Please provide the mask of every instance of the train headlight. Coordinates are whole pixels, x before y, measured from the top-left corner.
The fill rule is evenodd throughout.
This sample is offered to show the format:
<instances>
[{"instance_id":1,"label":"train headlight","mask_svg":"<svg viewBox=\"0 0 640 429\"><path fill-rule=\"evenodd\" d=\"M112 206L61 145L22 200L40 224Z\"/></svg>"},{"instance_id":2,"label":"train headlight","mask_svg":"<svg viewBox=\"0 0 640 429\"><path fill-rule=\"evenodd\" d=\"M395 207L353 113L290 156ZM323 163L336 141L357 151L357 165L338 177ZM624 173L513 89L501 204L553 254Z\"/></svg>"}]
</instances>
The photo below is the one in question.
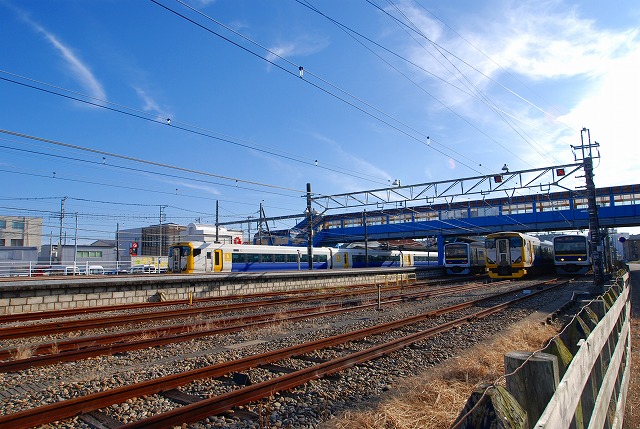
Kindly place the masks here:
<instances>
[{"instance_id":1,"label":"train headlight","mask_svg":"<svg viewBox=\"0 0 640 429\"><path fill-rule=\"evenodd\" d=\"M582 261L582 257L581 259L580 257L576 260L581 261Z\"/></svg>"},{"instance_id":2,"label":"train headlight","mask_svg":"<svg viewBox=\"0 0 640 429\"><path fill-rule=\"evenodd\" d=\"M564 258L560 258L560 261L563 262L564 262Z\"/></svg>"}]
</instances>

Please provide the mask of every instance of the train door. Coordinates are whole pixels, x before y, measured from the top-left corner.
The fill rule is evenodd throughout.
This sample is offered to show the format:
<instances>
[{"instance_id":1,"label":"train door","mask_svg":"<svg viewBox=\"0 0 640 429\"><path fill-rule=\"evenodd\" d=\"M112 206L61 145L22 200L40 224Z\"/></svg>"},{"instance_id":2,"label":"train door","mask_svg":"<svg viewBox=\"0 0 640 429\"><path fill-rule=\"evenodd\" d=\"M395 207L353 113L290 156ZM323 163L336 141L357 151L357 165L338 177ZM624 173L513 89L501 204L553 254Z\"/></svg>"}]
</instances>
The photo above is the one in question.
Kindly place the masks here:
<instances>
[{"instance_id":1,"label":"train door","mask_svg":"<svg viewBox=\"0 0 640 429\"><path fill-rule=\"evenodd\" d=\"M344 252L343 254L344 264L344 268L349 268L349 257L347 252Z\"/></svg>"},{"instance_id":2,"label":"train door","mask_svg":"<svg viewBox=\"0 0 640 429\"><path fill-rule=\"evenodd\" d=\"M408 254L404 255L404 266L410 267L413 266L412 256L414 256L411 254Z\"/></svg>"},{"instance_id":3,"label":"train door","mask_svg":"<svg viewBox=\"0 0 640 429\"><path fill-rule=\"evenodd\" d=\"M496 240L497 265L511 265L510 246L509 248L510 242L509 238L501 238Z\"/></svg>"},{"instance_id":4,"label":"train door","mask_svg":"<svg viewBox=\"0 0 640 429\"><path fill-rule=\"evenodd\" d=\"M216 249L218 250L214 250L214 254L213 271L217 272L221 272L223 268L223 253L221 249Z\"/></svg>"},{"instance_id":5,"label":"train door","mask_svg":"<svg viewBox=\"0 0 640 429\"><path fill-rule=\"evenodd\" d=\"M169 264L170 270L174 273L178 273L182 271L181 268L181 249L178 247L174 247L176 248L171 248L170 253L170 259Z\"/></svg>"}]
</instances>

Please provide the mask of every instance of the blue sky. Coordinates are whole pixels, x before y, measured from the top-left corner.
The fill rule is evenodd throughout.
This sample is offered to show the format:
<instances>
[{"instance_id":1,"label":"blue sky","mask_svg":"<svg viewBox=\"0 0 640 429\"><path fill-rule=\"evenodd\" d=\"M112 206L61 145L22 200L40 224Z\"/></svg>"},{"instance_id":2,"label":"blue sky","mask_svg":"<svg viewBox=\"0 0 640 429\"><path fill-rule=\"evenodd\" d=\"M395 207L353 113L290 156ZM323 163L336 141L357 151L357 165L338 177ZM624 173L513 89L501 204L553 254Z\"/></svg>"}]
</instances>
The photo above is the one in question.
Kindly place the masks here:
<instances>
[{"instance_id":1,"label":"blue sky","mask_svg":"<svg viewBox=\"0 0 640 429\"><path fill-rule=\"evenodd\" d=\"M639 183L637 130L640 108L640 3L626 0L608 6L600 1L544 1L308 0L125 1L121 0L0 0L0 108L0 143L1 213L44 217L44 233L57 236L61 199L65 196L66 228L71 228L77 212L82 239L113 238L117 223L124 229L158 222L161 205L168 221L185 224L197 220L212 223L217 200L221 222L257 216L261 203L268 217L304 212L306 183L321 195L381 188L398 179L405 185L495 173L506 163L514 171L574 162L570 145L579 145L583 126L601 146L594 177L597 187ZM280 222L269 227L285 228L291 223Z\"/></svg>"}]
</instances>

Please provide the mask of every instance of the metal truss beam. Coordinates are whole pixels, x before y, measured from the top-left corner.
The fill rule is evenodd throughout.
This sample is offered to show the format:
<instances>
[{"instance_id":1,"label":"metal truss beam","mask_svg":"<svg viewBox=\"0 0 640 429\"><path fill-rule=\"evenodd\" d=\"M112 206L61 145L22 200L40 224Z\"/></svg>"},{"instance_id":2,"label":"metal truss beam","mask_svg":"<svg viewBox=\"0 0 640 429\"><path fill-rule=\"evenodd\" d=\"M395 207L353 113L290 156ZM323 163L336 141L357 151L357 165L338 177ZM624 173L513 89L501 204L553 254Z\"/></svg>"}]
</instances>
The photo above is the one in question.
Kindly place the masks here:
<instances>
[{"instance_id":1,"label":"metal truss beam","mask_svg":"<svg viewBox=\"0 0 640 429\"><path fill-rule=\"evenodd\" d=\"M507 170L500 173L488 175L434 182L389 187L363 191L330 195L312 196L312 202L321 208L322 212L374 205L378 208L384 208L387 204L397 207L406 207L409 203L431 204L443 202L453 203L455 198L474 196L482 199L491 193L504 192L511 197L520 191L531 190L550 192L552 187L572 191L566 185L570 177L577 178L577 174L583 171L583 163L575 163L511 172Z\"/></svg>"}]
</instances>

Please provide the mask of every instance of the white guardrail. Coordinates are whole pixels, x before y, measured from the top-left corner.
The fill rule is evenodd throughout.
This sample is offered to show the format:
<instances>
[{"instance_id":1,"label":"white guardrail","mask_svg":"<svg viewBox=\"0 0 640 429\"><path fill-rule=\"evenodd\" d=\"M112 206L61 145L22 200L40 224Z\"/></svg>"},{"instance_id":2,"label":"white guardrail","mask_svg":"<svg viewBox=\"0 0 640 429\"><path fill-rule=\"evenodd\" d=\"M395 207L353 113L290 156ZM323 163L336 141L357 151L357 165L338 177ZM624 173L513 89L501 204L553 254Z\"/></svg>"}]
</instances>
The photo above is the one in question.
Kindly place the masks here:
<instances>
[{"instance_id":1,"label":"white guardrail","mask_svg":"<svg viewBox=\"0 0 640 429\"><path fill-rule=\"evenodd\" d=\"M60 263L55 262L51 263L43 262L25 262L21 261L9 262L4 262L0 261L0 277L4 278L9 277L32 277L43 276L66 275L86 275L121 274L128 273L132 267L131 261L98 261L82 262L64 261Z\"/></svg>"},{"instance_id":2,"label":"white guardrail","mask_svg":"<svg viewBox=\"0 0 640 429\"><path fill-rule=\"evenodd\" d=\"M473 393L452 428L461 429L477 428L478 423L494 422L495 426L488 425L483 427L499 427L519 429L583 429L622 428L630 373L631 347L631 311L629 273L625 272L610 285L606 293L590 301L563 331L551 340L544 350L537 352L512 352L505 355L506 388L498 383L482 386Z\"/></svg>"}]
</instances>

